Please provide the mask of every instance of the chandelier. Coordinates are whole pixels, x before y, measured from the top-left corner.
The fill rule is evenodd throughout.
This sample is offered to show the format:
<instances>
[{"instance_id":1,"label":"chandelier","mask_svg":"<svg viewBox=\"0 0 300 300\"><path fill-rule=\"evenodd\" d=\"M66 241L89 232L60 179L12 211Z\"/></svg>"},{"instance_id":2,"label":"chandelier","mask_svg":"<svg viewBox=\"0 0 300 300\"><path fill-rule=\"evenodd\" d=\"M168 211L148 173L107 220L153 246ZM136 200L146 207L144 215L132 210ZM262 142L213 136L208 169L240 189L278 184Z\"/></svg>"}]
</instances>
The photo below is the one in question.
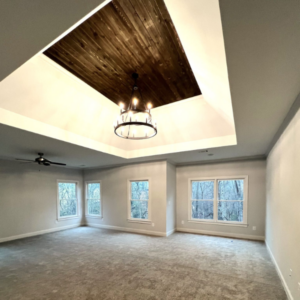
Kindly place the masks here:
<instances>
[{"instance_id":1,"label":"chandelier","mask_svg":"<svg viewBox=\"0 0 300 300\"><path fill-rule=\"evenodd\" d=\"M116 135L122 138L134 140L138 140L147 139L154 137L157 133L157 124L155 120L153 122L151 112L152 104L150 103L146 104L143 100L142 95L138 87L136 82L138 78L138 74L133 72L134 85L133 85L131 97L127 109L122 102L119 104L120 108L120 114L114 124L114 131Z\"/></svg>"}]
</instances>

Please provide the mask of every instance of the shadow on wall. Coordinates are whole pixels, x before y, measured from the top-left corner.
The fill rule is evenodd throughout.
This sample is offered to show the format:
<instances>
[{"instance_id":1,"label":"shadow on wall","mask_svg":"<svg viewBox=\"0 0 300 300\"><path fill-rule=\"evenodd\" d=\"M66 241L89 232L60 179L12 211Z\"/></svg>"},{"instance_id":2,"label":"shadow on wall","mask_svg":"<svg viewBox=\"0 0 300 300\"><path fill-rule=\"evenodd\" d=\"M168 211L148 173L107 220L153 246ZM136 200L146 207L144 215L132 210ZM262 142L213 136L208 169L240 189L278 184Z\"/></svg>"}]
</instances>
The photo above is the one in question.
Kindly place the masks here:
<instances>
[{"instance_id":1,"label":"shadow on wall","mask_svg":"<svg viewBox=\"0 0 300 300\"><path fill-rule=\"evenodd\" d=\"M269 146L267 153L267 155L268 155L276 143L277 141L288 126L294 117L297 113L300 107L300 92L297 97L285 118L278 130Z\"/></svg>"}]
</instances>

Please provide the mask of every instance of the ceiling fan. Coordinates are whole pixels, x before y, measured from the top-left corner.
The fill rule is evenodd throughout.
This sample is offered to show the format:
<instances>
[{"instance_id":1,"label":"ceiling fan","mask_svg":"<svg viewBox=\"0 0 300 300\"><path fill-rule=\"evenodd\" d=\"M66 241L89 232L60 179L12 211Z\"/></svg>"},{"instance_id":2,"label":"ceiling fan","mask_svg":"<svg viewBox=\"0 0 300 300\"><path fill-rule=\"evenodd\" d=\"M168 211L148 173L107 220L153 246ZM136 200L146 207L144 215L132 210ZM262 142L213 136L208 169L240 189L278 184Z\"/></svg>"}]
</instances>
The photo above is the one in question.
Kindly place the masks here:
<instances>
[{"instance_id":1,"label":"ceiling fan","mask_svg":"<svg viewBox=\"0 0 300 300\"><path fill-rule=\"evenodd\" d=\"M65 166L67 165L63 163L53 162L43 157L45 155L42 153L38 153L39 157L38 157L34 160L17 159L15 160L21 161L35 163L39 163L37 164L47 166L54 165L58 165Z\"/></svg>"}]
</instances>

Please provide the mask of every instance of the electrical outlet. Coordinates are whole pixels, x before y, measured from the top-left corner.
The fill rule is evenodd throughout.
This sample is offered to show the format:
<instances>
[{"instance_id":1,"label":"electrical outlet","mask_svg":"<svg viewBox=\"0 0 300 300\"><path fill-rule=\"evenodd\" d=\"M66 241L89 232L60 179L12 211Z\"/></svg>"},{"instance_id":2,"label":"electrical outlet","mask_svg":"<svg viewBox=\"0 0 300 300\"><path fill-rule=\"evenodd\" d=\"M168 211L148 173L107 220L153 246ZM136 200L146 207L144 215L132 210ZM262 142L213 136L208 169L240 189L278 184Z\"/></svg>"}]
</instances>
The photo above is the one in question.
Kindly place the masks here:
<instances>
[{"instance_id":1,"label":"electrical outlet","mask_svg":"<svg viewBox=\"0 0 300 300\"><path fill-rule=\"evenodd\" d=\"M152 227L156 226L154 225L156 224L152 223Z\"/></svg>"},{"instance_id":2,"label":"electrical outlet","mask_svg":"<svg viewBox=\"0 0 300 300\"><path fill-rule=\"evenodd\" d=\"M253 230L256 230L256 226L253 226Z\"/></svg>"},{"instance_id":3,"label":"electrical outlet","mask_svg":"<svg viewBox=\"0 0 300 300\"><path fill-rule=\"evenodd\" d=\"M291 268L289 271L289 277L292 277L292 274L293 270Z\"/></svg>"},{"instance_id":4,"label":"electrical outlet","mask_svg":"<svg viewBox=\"0 0 300 300\"><path fill-rule=\"evenodd\" d=\"M184 221L182 219L181 224L184 224Z\"/></svg>"}]
</instances>

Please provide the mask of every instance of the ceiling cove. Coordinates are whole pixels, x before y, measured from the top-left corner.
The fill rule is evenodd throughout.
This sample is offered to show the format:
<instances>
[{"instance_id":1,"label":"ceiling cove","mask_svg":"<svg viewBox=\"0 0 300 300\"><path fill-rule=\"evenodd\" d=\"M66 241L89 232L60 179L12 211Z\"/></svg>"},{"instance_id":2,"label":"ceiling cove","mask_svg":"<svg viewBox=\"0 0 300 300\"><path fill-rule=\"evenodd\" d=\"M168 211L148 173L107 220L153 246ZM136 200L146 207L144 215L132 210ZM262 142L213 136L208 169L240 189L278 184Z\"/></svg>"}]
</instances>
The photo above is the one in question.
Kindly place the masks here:
<instances>
[{"instance_id":1,"label":"ceiling cove","mask_svg":"<svg viewBox=\"0 0 300 300\"><path fill-rule=\"evenodd\" d=\"M139 72L139 86L143 94L143 98L145 102L151 101L154 107L161 106L202 94L200 90L166 6L163 0L113 0L71 32L43 53L115 103L128 100L131 94L132 78L132 72Z\"/></svg>"}]
</instances>

